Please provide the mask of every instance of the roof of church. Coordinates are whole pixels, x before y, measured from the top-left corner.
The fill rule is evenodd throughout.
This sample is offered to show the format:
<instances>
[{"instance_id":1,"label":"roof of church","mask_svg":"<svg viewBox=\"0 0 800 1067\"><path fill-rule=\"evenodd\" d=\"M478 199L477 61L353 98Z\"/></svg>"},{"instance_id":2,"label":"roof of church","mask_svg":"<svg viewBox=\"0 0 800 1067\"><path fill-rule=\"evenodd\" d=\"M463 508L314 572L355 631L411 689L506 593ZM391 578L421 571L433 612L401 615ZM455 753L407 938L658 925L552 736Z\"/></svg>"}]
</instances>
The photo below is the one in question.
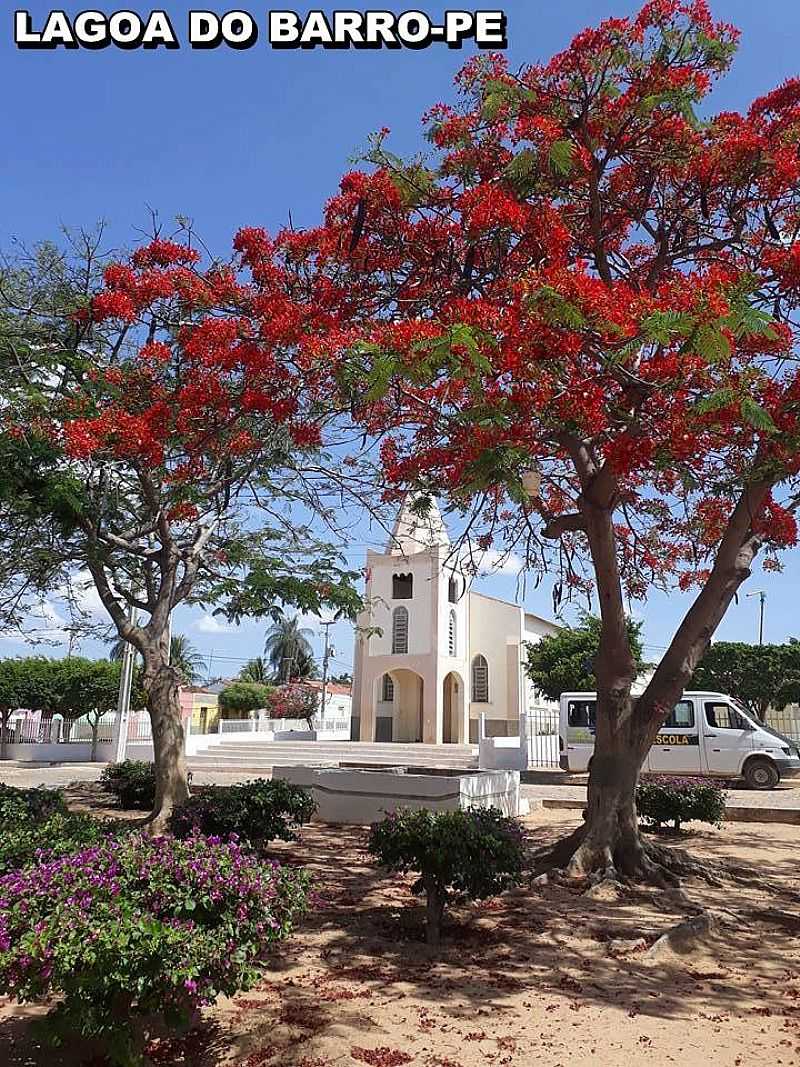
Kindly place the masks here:
<instances>
[{"instance_id":1,"label":"roof of church","mask_svg":"<svg viewBox=\"0 0 800 1067\"><path fill-rule=\"evenodd\" d=\"M563 628L561 624L546 618L524 608L523 606L511 601L480 591L469 589L469 596L476 596L495 601L509 606L518 608L522 610L525 617L533 619L559 630Z\"/></svg>"},{"instance_id":2,"label":"roof of church","mask_svg":"<svg viewBox=\"0 0 800 1067\"><path fill-rule=\"evenodd\" d=\"M405 497L400 509L391 535L387 543L386 554L405 557L427 551L438 545L449 545L449 538L438 506L434 500L425 514L420 516L414 509L414 496L408 492Z\"/></svg>"}]
</instances>

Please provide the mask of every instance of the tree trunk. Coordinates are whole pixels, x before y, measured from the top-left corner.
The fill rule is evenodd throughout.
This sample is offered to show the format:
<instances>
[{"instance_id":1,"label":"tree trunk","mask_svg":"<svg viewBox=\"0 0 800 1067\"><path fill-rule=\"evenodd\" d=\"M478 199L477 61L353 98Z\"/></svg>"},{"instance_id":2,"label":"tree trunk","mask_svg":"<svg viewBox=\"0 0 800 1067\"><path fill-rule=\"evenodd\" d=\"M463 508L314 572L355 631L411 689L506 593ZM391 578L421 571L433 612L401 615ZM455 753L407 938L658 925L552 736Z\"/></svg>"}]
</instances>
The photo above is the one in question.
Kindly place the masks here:
<instances>
[{"instance_id":1,"label":"tree trunk","mask_svg":"<svg viewBox=\"0 0 800 1067\"><path fill-rule=\"evenodd\" d=\"M423 881L426 892L426 940L427 944L434 947L440 945L441 933L441 926L445 903L444 896L434 877L429 875L424 875Z\"/></svg>"},{"instance_id":2,"label":"tree trunk","mask_svg":"<svg viewBox=\"0 0 800 1067\"><path fill-rule=\"evenodd\" d=\"M647 753L648 743L644 737L635 736L633 729L618 729L612 733L596 748L591 765L584 825L574 836L571 855L566 866L568 876L580 878L621 878L634 881L650 881L662 885L675 882L670 873L660 867L656 848L645 843L639 828L635 799L641 765Z\"/></svg>"},{"instance_id":3,"label":"tree trunk","mask_svg":"<svg viewBox=\"0 0 800 1067\"><path fill-rule=\"evenodd\" d=\"M7 760L8 744L8 724L10 717L10 710L2 709L0 712L0 760Z\"/></svg>"},{"instance_id":4,"label":"tree trunk","mask_svg":"<svg viewBox=\"0 0 800 1067\"><path fill-rule=\"evenodd\" d=\"M90 761L95 763L97 760L97 751L99 727L99 721L93 721L91 724L92 735Z\"/></svg>"},{"instance_id":5,"label":"tree trunk","mask_svg":"<svg viewBox=\"0 0 800 1067\"><path fill-rule=\"evenodd\" d=\"M180 674L160 657L159 663L147 662L143 682L147 695L147 705L151 720L156 782L154 808L148 820L149 831L155 834L163 832L174 808L188 799L189 793L184 745L185 741L181 715L179 694Z\"/></svg>"}]
</instances>

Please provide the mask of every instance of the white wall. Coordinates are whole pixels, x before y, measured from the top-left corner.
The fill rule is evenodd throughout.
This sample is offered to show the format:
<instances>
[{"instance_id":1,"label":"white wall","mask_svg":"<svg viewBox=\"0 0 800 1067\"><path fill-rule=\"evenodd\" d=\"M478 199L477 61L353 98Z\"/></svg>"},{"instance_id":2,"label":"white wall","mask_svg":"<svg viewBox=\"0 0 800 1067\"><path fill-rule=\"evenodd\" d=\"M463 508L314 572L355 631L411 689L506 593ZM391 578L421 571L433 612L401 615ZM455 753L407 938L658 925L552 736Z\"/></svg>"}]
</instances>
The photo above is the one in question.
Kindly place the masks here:
<instances>
[{"instance_id":1,"label":"white wall","mask_svg":"<svg viewBox=\"0 0 800 1067\"><path fill-rule=\"evenodd\" d=\"M469 687L470 707L470 718L476 719L484 712L489 720L518 720L520 707L519 684L520 643L522 634L522 608L472 591L469 595L470 605L470 651L467 683ZM489 703L472 703L472 660L479 653L487 659L489 672Z\"/></svg>"},{"instance_id":2,"label":"white wall","mask_svg":"<svg viewBox=\"0 0 800 1067\"><path fill-rule=\"evenodd\" d=\"M368 625L382 629L382 634L372 634L366 641L365 653L371 657L392 654L392 614L395 607L405 607L409 614L409 634L408 655L428 654L431 650L432 604L431 591L432 568L430 556L426 554L408 558L384 556L369 552L367 564L371 571L371 578L366 592L371 608ZM413 595L411 599L394 600L392 596L392 579L394 574L409 574L413 575Z\"/></svg>"}]
</instances>

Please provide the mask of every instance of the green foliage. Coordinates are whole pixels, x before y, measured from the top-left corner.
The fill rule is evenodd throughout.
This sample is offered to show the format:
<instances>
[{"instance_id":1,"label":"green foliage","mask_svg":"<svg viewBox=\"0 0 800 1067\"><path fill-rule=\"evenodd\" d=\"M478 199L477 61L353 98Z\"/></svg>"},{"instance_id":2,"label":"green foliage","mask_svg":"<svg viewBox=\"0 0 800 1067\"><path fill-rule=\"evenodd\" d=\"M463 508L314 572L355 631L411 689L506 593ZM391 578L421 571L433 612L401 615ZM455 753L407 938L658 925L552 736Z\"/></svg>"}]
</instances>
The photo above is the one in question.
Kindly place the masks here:
<instances>
[{"instance_id":1,"label":"green foliage","mask_svg":"<svg viewBox=\"0 0 800 1067\"><path fill-rule=\"evenodd\" d=\"M201 675L205 665L203 657L185 634L176 633L171 635L170 642L170 665L176 668L180 673L184 683L188 684L196 682Z\"/></svg>"},{"instance_id":2,"label":"green foliage","mask_svg":"<svg viewBox=\"0 0 800 1067\"><path fill-rule=\"evenodd\" d=\"M543 637L538 643L526 645L526 656L525 669L534 686L549 699L557 700L564 691L594 691L596 687L594 664L599 651L601 623L597 617L584 613L579 626L572 628L564 628L555 635ZM636 670L640 671L646 666L642 658L641 623L628 619L627 624L628 636Z\"/></svg>"},{"instance_id":3,"label":"green foliage","mask_svg":"<svg viewBox=\"0 0 800 1067\"><path fill-rule=\"evenodd\" d=\"M575 147L569 140L557 140L550 146L549 158L550 164L554 172L560 176L564 177L568 175L572 170Z\"/></svg>"},{"instance_id":4,"label":"green foliage","mask_svg":"<svg viewBox=\"0 0 800 1067\"><path fill-rule=\"evenodd\" d=\"M636 803L638 814L651 828L660 829L665 823L671 823L676 831L680 830L682 822L700 821L719 826L725 817L726 793L714 780L665 777L644 778L636 789Z\"/></svg>"},{"instance_id":5,"label":"green foliage","mask_svg":"<svg viewBox=\"0 0 800 1067\"><path fill-rule=\"evenodd\" d=\"M251 986L261 974L258 964L270 944L287 936L306 909L308 879L303 871L261 863L233 842L219 843L195 837L186 841L134 833L0 877L0 993L24 1002L59 1002L47 1020L54 1044L64 1044L77 1036L99 1040L110 1062L121 1067L144 1063L137 1017L158 1016L169 1026L185 1026L197 1010L223 994L232 995Z\"/></svg>"},{"instance_id":6,"label":"green foliage","mask_svg":"<svg viewBox=\"0 0 800 1067\"><path fill-rule=\"evenodd\" d=\"M800 641L791 638L788 643L779 645L774 644L754 645L741 642L716 642L710 645L692 676L688 688L721 692L733 696L763 721L769 706L782 710L787 704L800 701Z\"/></svg>"},{"instance_id":7,"label":"green foliage","mask_svg":"<svg viewBox=\"0 0 800 1067\"><path fill-rule=\"evenodd\" d=\"M415 894L426 893L428 906L428 941L438 943L440 922L446 902L456 894L471 899L482 899L493 896L519 883L522 875L524 857L521 830L517 822L504 816L495 809L477 809L437 812L422 809L414 811L399 810L371 828L368 847L378 864L392 872L418 872L420 876L411 889Z\"/></svg>"},{"instance_id":8,"label":"green foliage","mask_svg":"<svg viewBox=\"0 0 800 1067\"><path fill-rule=\"evenodd\" d=\"M67 813L67 809L63 796L59 791L43 787L20 788L0 783L0 823L4 828L14 821L34 822L48 819L54 815Z\"/></svg>"},{"instance_id":9,"label":"green foliage","mask_svg":"<svg viewBox=\"0 0 800 1067\"><path fill-rule=\"evenodd\" d=\"M103 770L99 780L101 787L116 797L121 808L150 811L153 807L155 799L155 765L144 761L126 760L120 763L110 764Z\"/></svg>"},{"instance_id":10,"label":"green foliage","mask_svg":"<svg viewBox=\"0 0 800 1067\"><path fill-rule=\"evenodd\" d=\"M86 814L69 813L61 792L43 787L22 789L0 783L0 875L33 863L54 859L83 847L98 843L119 828L115 823L98 821Z\"/></svg>"},{"instance_id":11,"label":"green foliage","mask_svg":"<svg viewBox=\"0 0 800 1067\"><path fill-rule=\"evenodd\" d=\"M295 836L292 827L309 822L317 807L309 791L278 779L271 780L257 779L252 781L230 786L215 786L204 788L175 810L172 816L170 826L176 836L183 837L198 833L226 838L233 834L252 843L264 844L274 839L293 840Z\"/></svg>"},{"instance_id":12,"label":"green foliage","mask_svg":"<svg viewBox=\"0 0 800 1067\"><path fill-rule=\"evenodd\" d=\"M225 687L219 694L218 700L219 708L226 713L235 713L246 716L252 711L268 707L271 690L270 686L248 681L236 681Z\"/></svg>"},{"instance_id":13,"label":"green foliage","mask_svg":"<svg viewBox=\"0 0 800 1067\"><path fill-rule=\"evenodd\" d=\"M0 875L16 869L20 869L34 863L49 861L103 841L110 835L119 833L123 828L120 823L110 821L102 822L84 813L69 813L57 812L45 818L31 818L27 820L16 817L7 821L7 807L0 804L0 813L3 829L0 833Z\"/></svg>"},{"instance_id":14,"label":"green foliage","mask_svg":"<svg viewBox=\"0 0 800 1067\"><path fill-rule=\"evenodd\" d=\"M312 635L312 630L300 626L298 616L289 617L280 612L265 636L264 653L273 669L276 679L285 682L292 678L308 677L313 669L313 652L309 639Z\"/></svg>"},{"instance_id":15,"label":"green foliage","mask_svg":"<svg viewBox=\"0 0 800 1067\"><path fill-rule=\"evenodd\" d=\"M239 673L239 679L244 682L253 683L264 685L269 681L269 674L265 658L258 656L249 660L241 669Z\"/></svg>"}]
</instances>

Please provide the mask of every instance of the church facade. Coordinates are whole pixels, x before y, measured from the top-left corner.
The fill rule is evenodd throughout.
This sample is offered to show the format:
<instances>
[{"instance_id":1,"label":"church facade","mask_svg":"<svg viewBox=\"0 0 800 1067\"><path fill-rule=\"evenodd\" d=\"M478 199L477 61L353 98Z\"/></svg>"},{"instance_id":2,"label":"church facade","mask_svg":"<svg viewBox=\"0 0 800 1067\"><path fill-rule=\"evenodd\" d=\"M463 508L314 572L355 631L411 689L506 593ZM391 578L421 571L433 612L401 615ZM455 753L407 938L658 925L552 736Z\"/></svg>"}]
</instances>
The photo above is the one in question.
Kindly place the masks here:
<instances>
[{"instance_id":1,"label":"church facade","mask_svg":"<svg viewBox=\"0 0 800 1067\"><path fill-rule=\"evenodd\" d=\"M520 606L471 590L452 559L446 528L435 505L423 519L415 514L407 497L384 552L367 552L366 609L358 619L354 655L352 734L354 740L476 744L479 718L484 713L488 736L512 736L517 734L520 712L541 703L523 671L524 644L558 632L558 625L524 610Z\"/></svg>"}]
</instances>

